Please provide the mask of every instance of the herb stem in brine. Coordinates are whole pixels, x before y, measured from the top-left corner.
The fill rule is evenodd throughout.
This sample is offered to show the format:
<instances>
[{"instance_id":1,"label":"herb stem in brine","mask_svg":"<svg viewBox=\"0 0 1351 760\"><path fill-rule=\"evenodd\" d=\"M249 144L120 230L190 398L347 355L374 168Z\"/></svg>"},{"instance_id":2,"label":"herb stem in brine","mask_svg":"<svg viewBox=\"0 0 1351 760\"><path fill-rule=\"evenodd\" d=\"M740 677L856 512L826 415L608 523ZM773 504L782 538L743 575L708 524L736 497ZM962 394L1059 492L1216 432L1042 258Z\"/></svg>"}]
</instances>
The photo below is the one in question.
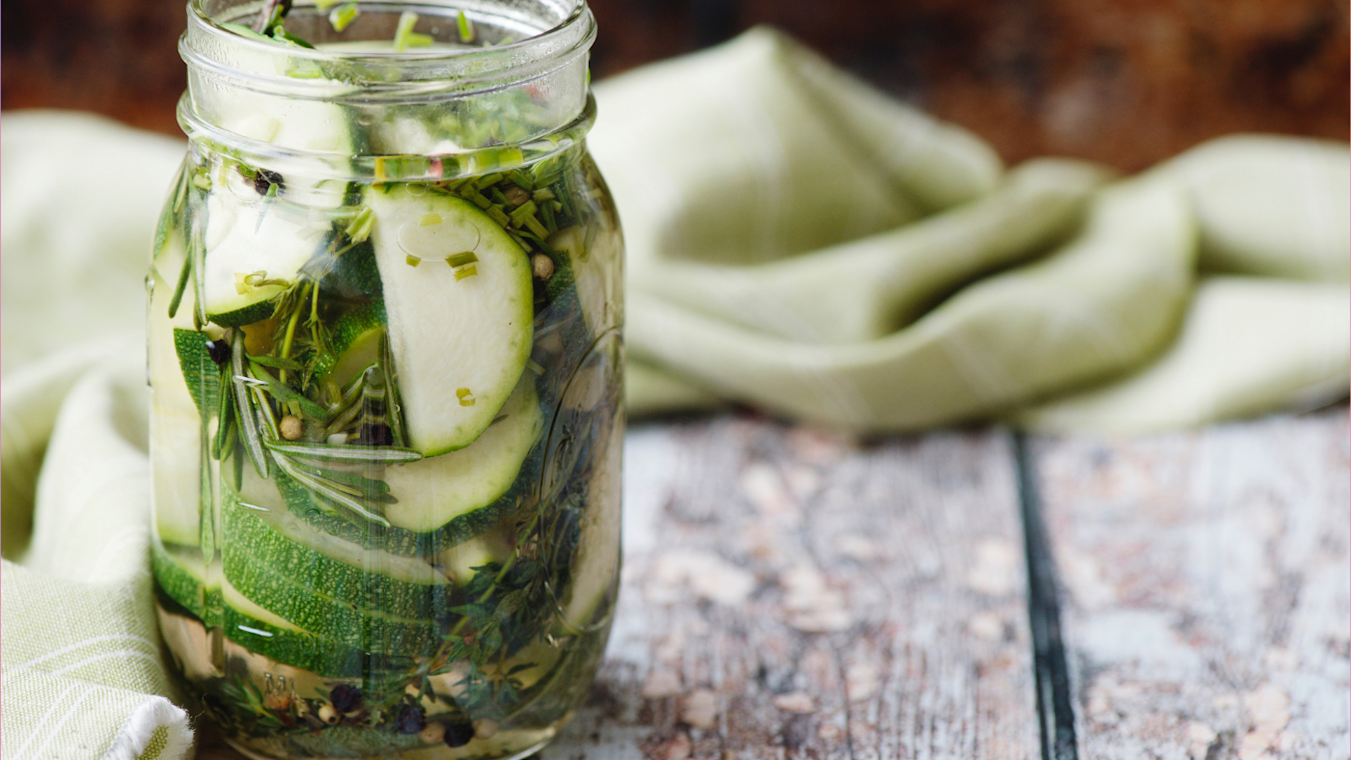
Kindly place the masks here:
<instances>
[{"instance_id":1,"label":"herb stem in brine","mask_svg":"<svg viewBox=\"0 0 1351 760\"><path fill-rule=\"evenodd\" d=\"M192 277L193 257L190 253L185 251L185 257L176 282L174 291L169 305L168 316L172 319L176 314L186 289L189 278Z\"/></svg>"},{"instance_id":2,"label":"herb stem in brine","mask_svg":"<svg viewBox=\"0 0 1351 760\"><path fill-rule=\"evenodd\" d=\"M295 330L299 320L301 309L297 307L292 313L288 323L279 358L289 360L294 338ZM310 283L302 286L299 301L303 304L309 294ZM279 379L281 383L285 383L287 376L287 370L283 368L280 372Z\"/></svg>"},{"instance_id":3,"label":"herb stem in brine","mask_svg":"<svg viewBox=\"0 0 1351 760\"><path fill-rule=\"evenodd\" d=\"M245 365L244 333L241 329L232 332L232 382L241 437L245 448L259 475L264 478L268 478L268 468L266 456L259 433L257 420L254 414L253 406L249 401L251 390Z\"/></svg>"}]
</instances>

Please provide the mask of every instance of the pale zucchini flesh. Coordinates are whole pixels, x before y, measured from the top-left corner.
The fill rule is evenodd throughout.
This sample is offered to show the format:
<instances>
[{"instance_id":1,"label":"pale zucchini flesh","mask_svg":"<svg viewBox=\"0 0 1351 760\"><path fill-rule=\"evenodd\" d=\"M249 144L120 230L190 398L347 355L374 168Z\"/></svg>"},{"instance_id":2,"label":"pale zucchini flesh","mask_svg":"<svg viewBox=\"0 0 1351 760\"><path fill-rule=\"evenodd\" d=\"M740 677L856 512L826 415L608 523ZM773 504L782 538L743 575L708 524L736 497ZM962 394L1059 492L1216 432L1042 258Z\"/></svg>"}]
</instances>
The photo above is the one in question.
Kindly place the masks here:
<instances>
[{"instance_id":1,"label":"pale zucchini flesh","mask_svg":"<svg viewBox=\"0 0 1351 760\"><path fill-rule=\"evenodd\" d=\"M387 506L384 514L394 526L416 532L433 531L472 512L492 505L515 483L523 464L542 434L544 422L534 386L533 376L521 380L490 426L467 447L417 462L386 467L384 477L398 502Z\"/></svg>"},{"instance_id":2,"label":"pale zucchini flesh","mask_svg":"<svg viewBox=\"0 0 1351 760\"><path fill-rule=\"evenodd\" d=\"M496 418L519 381L532 347L533 299L532 271L526 253L494 220L467 201L431 190L398 185L368 190L363 199L376 216L371 235L384 291L390 339L410 445L425 455L433 456L469 446ZM458 254L473 255L473 262L456 267L450 265Z\"/></svg>"},{"instance_id":3,"label":"pale zucchini flesh","mask_svg":"<svg viewBox=\"0 0 1351 760\"><path fill-rule=\"evenodd\" d=\"M226 327L248 324L267 317L272 311L271 300L286 290L295 280L299 271L325 245L327 229L318 215L279 196L260 195L251 183L227 163L221 163L213 179L220 186L207 196L205 216L205 268L203 284L205 311L210 320Z\"/></svg>"}]
</instances>

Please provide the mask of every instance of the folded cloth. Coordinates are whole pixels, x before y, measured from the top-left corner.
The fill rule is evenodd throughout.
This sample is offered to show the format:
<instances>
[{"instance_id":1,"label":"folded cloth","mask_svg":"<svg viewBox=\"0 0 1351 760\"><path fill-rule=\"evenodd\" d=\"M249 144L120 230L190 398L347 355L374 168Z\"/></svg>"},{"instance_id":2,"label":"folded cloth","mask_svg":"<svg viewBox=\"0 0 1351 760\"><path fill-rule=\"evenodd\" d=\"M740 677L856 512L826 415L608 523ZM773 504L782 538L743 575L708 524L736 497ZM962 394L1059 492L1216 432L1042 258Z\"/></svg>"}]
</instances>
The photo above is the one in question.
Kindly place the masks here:
<instances>
[{"instance_id":1,"label":"folded cloth","mask_svg":"<svg viewBox=\"0 0 1351 760\"><path fill-rule=\"evenodd\" d=\"M642 69L596 86L601 115L590 144L616 195L628 244L628 402L632 413L699 409L733 399L801 420L867 431L902 430L982 418L1001 418L1039 429L1129 431L1166 428L1337 400L1348 386L1348 146L1277 137L1237 137L1211 142L1135 178L1117 181L1102 166L1042 159L1006 171L990 148L968 133L892 101L771 30L758 29L720 48ZM0 184L4 196L0 423L3 542L3 750L5 758L182 758L191 752L192 730L166 679L154 621L147 544L149 478L146 454L142 279L155 218L185 146L84 114L5 113Z\"/></svg>"},{"instance_id":2,"label":"folded cloth","mask_svg":"<svg viewBox=\"0 0 1351 760\"><path fill-rule=\"evenodd\" d=\"M1332 401L1346 396L1348 381L1349 154L1346 144L1252 135L1212 141L1135 178L1111 182L1102 168L1060 161L1034 161L1005 173L989 148L971 136L888 99L772 30L757 29L722 47L625 74L596 88L601 115L590 144L617 200L628 249L629 412L689 410L730 398L800 420L867 431L897 431L997 416L1042 429L1130 432L1167 428Z\"/></svg>"}]
</instances>

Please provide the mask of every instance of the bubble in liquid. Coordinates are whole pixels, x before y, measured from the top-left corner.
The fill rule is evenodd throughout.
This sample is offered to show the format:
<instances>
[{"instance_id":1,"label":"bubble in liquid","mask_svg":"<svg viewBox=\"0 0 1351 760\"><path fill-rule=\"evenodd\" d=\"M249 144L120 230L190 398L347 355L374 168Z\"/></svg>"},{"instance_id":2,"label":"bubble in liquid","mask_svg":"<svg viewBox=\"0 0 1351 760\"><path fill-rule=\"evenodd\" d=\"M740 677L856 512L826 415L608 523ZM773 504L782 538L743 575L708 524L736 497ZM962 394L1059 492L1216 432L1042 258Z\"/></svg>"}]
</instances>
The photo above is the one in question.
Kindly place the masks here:
<instances>
[{"instance_id":1,"label":"bubble in liquid","mask_svg":"<svg viewBox=\"0 0 1351 760\"><path fill-rule=\"evenodd\" d=\"M481 239L481 231L472 223L456 223L443 220L439 222L429 219L427 224L412 222L403 224L398 230L397 237L400 248L408 255L423 261L439 262L459 253L476 251Z\"/></svg>"}]
</instances>

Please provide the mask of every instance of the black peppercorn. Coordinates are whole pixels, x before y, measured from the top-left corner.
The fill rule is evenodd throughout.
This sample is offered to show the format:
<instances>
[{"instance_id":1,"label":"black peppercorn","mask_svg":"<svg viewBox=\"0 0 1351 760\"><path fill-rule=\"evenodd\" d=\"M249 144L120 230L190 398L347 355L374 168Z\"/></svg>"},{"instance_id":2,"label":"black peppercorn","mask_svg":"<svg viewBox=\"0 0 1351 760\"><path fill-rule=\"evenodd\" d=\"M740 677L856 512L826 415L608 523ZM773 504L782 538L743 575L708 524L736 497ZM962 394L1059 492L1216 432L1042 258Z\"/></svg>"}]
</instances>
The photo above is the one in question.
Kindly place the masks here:
<instances>
[{"instance_id":1,"label":"black peppercorn","mask_svg":"<svg viewBox=\"0 0 1351 760\"><path fill-rule=\"evenodd\" d=\"M415 705L405 704L400 709L395 722L396 727L399 733L408 735L420 733L426 724L422 709Z\"/></svg>"},{"instance_id":2,"label":"black peppercorn","mask_svg":"<svg viewBox=\"0 0 1351 760\"><path fill-rule=\"evenodd\" d=\"M210 358L218 365L222 365L230 361L232 356L231 348L225 340L206 341L205 346Z\"/></svg>"},{"instance_id":3,"label":"black peppercorn","mask_svg":"<svg viewBox=\"0 0 1351 760\"><path fill-rule=\"evenodd\" d=\"M330 691L330 700L335 709L343 713L351 712L359 708L362 703L362 693L360 688L347 684L338 684Z\"/></svg>"},{"instance_id":4,"label":"black peppercorn","mask_svg":"<svg viewBox=\"0 0 1351 760\"><path fill-rule=\"evenodd\" d=\"M468 723L450 723L445 726L444 742L448 747L455 748L461 747L467 744L475 738L475 733L472 724Z\"/></svg>"},{"instance_id":5,"label":"black peppercorn","mask_svg":"<svg viewBox=\"0 0 1351 760\"><path fill-rule=\"evenodd\" d=\"M278 194L284 190L284 182L282 176L276 172L263 169L258 169L253 180L255 191L262 195L267 195L271 185L276 185Z\"/></svg>"}]
</instances>

